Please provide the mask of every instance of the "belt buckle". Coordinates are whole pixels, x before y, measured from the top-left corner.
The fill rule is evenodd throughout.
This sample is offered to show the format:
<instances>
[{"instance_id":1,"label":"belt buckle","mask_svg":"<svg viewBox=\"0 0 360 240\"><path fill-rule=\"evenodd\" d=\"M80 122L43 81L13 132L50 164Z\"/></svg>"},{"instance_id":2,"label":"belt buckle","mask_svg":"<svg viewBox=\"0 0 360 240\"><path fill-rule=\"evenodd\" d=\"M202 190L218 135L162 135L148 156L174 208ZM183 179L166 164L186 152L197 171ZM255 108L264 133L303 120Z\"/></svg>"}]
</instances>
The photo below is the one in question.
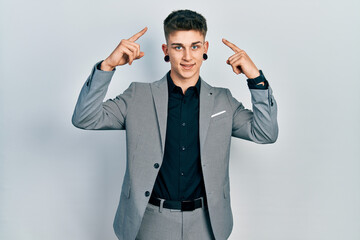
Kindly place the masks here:
<instances>
[{"instance_id":1,"label":"belt buckle","mask_svg":"<svg viewBox=\"0 0 360 240\"><path fill-rule=\"evenodd\" d=\"M181 211L191 211L195 210L195 201L182 201L181 204Z\"/></svg>"},{"instance_id":2,"label":"belt buckle","mask_svg":"<svg viewBox=\"0 0 360 240\"><path fill-rule=\"evenodd\" d=\"M181 209L170 209L170 212L181 212Z\"/></svg>"}]
</instances>

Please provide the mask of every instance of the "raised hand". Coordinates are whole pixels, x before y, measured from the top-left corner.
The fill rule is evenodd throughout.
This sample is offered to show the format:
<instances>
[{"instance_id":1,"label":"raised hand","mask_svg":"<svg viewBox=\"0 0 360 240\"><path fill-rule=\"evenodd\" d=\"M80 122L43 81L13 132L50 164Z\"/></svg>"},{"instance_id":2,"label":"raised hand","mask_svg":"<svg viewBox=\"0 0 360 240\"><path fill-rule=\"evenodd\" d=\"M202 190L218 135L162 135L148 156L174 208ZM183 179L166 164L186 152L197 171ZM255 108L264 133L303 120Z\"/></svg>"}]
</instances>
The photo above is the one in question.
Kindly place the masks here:
<instances>
[{"instance_id":1,"label":"raised hand","mask_svg":"<svg viewBox=\"0 0 360 240\"><path fill-rule=\"evenodd\" d=\"M147 30L147 27L146 27L128 39L122 39L118 46L115 49L110 55L109 57L108 57L102 62L101 67L102 70L109 71L113 70L116 66L120 66L129 63L130 66L133 62L133 61L141 58L144 56L144 52L140 52L140 44L134 42L139 39L142 35L144 35Z\"/></svg>"},{"instance_id":2,"label":"raised hand","mask_svg":"<svg viewBox=\"0 0 360 240\"><path fill-rule=\"evenodd\" d=\"M260 76L259 70L257 68L245 51L240 49L234 44L223 38L222 40L225 45L232 49L235 53L234 55L230 56L226 62L227 64L231 65L232 69L237 74L245 73L246 77L251 79Z\"/></svg>"}]
</instances>

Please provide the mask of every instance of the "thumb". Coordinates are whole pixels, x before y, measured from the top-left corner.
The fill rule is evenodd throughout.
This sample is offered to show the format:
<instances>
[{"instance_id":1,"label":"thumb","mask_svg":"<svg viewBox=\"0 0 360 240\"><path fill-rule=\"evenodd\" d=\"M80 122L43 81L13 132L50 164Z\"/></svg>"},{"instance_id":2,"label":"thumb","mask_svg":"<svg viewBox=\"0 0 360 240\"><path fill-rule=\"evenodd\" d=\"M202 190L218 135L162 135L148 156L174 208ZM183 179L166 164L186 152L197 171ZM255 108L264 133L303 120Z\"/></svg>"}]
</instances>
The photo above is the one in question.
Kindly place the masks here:
<instances>
[{"instance_id":1,"label":"thumb","mask_svg":"<svg viewBox=\"0 0 360 240\"><path fill-rule=\"evenodd\" d=\"M144 52L140 52L139 56L136 57L136 59L138 59L142 58L145 54Z\"/></svg>"}]
</instances>

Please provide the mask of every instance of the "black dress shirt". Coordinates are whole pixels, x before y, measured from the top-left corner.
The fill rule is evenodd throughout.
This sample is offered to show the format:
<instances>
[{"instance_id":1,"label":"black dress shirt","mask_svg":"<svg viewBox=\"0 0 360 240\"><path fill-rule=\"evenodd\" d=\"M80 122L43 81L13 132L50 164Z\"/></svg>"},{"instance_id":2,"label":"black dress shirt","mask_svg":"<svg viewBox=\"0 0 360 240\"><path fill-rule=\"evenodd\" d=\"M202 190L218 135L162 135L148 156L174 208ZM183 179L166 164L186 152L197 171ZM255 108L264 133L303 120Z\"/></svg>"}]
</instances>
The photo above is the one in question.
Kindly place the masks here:
<instances>
[{"instance_id":1,"label":"black dress shirt","mask_svg":"<svg viewBox=\"0 0 360 240\"><path fill-rule=\"evenodd\" d=\"M195 86L189 87L183 95L182 89L174 84L170 76L170 70L167 75L168 89L169 96L168 105L168 109L167 126L165 144L164 158L153 189L152 196L169 200L175 200L179 201L186 200L192 200L200 197L205 196L205 191L201 167L200 156L199 129L199 106L200 86L201 82L199 78Z\"/></svg>"}]
</instances>

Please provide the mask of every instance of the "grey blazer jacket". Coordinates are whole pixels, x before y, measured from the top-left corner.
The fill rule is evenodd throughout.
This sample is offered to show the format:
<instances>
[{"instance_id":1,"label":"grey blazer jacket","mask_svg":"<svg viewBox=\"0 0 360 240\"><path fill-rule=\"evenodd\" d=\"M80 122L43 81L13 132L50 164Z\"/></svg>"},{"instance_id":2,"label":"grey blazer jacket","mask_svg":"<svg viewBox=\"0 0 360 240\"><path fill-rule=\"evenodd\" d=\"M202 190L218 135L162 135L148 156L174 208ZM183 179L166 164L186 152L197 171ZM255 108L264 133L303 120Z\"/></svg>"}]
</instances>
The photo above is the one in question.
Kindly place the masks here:
<instances>
[{"instance_id":1,"label":"grey blazer jacket","mask_svg":"<svg viewBox=\"0 0 360 240\"><path fill-rule=\"evenodd\" d=\"M114 72L101 71L96 68L97 62L81 91L72 118L73 125L81 129L94 130L106 130L111 129L126 130L127 161L120 199L113 225L115 232L119 240L134 240L140 227L143 215L160 168L154 168L154 163L161 164L163 159L167 119L168 89L166 75L160 80L150 83L133 82L123 93L114 98L103 102L109 84ZM231 136L253 141L257 143L272 143L276 141L278 135L277 114L277 106L270 87L266 90L251 90L253 112L247 109L231 95L229 89L212 87L201 78L199 125L201 164L208 202L208 206L211 224L216 239L227 239L232 230L233 222L230 200L229 169L229 159Z\"/></svg>"}]
</instances>

